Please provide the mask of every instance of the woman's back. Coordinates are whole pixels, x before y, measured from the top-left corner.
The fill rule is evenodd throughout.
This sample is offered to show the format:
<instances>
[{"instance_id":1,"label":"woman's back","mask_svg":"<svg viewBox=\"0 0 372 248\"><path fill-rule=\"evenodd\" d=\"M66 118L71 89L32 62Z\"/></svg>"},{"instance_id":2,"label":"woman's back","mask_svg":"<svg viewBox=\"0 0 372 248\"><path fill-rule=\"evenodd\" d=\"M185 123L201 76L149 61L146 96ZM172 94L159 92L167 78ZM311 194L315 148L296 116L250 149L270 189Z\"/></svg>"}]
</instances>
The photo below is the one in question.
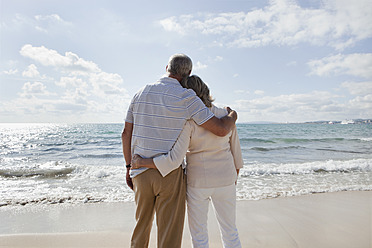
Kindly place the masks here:
<instances>
[{"instance_id":1,"label":"woman's back","mask_svg":"<svg viewBox=\"0 0 372 248\"><path fill-rule=\"evenodd\" d=\"M199 126L192 121L188 121L185 127L190 129L190 137L189 150L186 155L186 159L187 165L186 169L187 173L187 182L189 186L200 188L220 187L230 185L236 181L237 177L236 169L242 168L243 164L238 136L237 134L236 127L227 135L224 137L219 137ZM228 114L226 109L215 107L217 106L212 105L211 110L215 115L216 117L220 118Z\"/></svg>"}]
</instances>

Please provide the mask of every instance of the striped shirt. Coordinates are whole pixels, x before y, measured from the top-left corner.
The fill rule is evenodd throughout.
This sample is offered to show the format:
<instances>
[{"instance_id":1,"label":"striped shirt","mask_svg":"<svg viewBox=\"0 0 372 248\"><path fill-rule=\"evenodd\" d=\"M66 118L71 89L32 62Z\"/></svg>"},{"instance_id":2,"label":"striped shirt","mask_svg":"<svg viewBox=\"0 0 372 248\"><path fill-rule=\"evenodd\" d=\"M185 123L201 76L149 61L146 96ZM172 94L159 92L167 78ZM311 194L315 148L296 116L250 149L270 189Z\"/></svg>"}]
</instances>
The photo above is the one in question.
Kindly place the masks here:
<instances>
[{"instance_id":1,"label":"striped shirt","mask_svg":"<svg viewBox=\"0 0 372 248\"><path fill-rule=\"evenodd\" d=\"M145 158L149 158L168 153L175 143L187 120L192 119L199 125L204 123L214 116L214 115L196 95L193 90L183 88L177 80L169 77L164 77L153 84L148 84L137 93L133 98L127 113L126 122L133 123L133 128L131 144L131 148L132 154L137 154ZM131 177L134 177L146 170L146 168L137 169L131 170Z\"/></svg>"}]
</instances>

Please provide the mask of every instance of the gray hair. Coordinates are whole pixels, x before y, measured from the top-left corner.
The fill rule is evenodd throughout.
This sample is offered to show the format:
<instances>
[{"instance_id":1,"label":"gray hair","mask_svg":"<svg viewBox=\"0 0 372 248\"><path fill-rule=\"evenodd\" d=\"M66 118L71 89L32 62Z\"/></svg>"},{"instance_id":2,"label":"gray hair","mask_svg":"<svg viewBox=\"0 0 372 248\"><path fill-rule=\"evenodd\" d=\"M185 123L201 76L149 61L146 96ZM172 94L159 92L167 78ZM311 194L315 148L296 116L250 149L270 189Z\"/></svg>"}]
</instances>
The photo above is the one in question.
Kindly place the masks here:
<instances>
[{"instance_id":1,"label":"gray hair","mask_svg":"<svg viewBox=\"0 0 372 248\"><path fill-rule=\"evenodd\" d=\"M215 100L211 98L209 87L203 82L201 78L195 75L193 75L189 77L180 84L185 88L192 89L196 94L208 108L212 107L212 102Z\"/></svg>"},{"instance_id":2,"label":"gray hair","mask_svg":"<svg viewBox=\"0 0 372 248\"><path fill-rule=\"evenodd\" d=\"M188 77L192 69L192 62L190 58L187 55L183 54L176 54L171 56L168 63L167 72L172 75L176 75L181 77L184 78Z\"/></svg>"}]
</instances>

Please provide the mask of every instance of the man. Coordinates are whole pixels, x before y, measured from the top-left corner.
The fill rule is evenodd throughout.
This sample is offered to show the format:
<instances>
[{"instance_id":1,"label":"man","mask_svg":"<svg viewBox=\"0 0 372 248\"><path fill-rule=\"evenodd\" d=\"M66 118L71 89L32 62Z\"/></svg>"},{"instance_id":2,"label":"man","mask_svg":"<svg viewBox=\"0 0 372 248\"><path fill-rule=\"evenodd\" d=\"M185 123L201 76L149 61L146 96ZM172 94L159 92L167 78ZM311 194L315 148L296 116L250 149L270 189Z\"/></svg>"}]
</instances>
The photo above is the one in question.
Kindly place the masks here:
<instances>
[{"instance_id":1,"label":"man","mask_svg":"<svg viewBox=\"0 0 372 248\"><path fill-rule=\"evenodd\" d=\"M190 58L183 54L172 55L166 68L167 75L155 83L147 85L134 96L128 110L122 137L123 151L127 166L127 184L135 191L136 213L136 225L132 235L131 248L139 248L148 247L153 218L155 212L158 230L158 248L177 248L181 247L185 213L186 181L185 175L181 165L176 170L165 165L157 170L144 168L138 169L130 169L132 154L137 154L144 158L153 157L160 154L166 153L171 149L188 119L192 119L199 125L219 136L225 136L233 127L237 118L236 111L231 111L225 118L217 119L196 95L193 90L183 88L180 83L190 75L192 68L192 62Z\"/></svg>"}]
</instances>

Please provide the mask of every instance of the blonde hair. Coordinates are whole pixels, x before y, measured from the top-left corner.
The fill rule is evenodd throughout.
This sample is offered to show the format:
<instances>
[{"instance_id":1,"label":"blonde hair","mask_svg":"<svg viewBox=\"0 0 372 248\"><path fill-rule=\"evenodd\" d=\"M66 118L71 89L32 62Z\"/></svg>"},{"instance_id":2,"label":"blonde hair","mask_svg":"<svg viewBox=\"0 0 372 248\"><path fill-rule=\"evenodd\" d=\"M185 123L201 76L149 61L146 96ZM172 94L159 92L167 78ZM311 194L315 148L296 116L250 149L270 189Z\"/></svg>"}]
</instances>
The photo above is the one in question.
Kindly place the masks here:
<instances>
[{"instance_id":1,"label":"blonde hair","mask_svg":"<svg viewBox=\"0 0 372 248\"><path fill-rule=\"evenodd\" d=\"M185 88L192 89L196 94L208 108L212 107L212 102L215 100L211 98L210 91L207 85L203 82L201 78L195 75L192 75L182 82L182 86Z\"/></svg>"}]
</instances>

